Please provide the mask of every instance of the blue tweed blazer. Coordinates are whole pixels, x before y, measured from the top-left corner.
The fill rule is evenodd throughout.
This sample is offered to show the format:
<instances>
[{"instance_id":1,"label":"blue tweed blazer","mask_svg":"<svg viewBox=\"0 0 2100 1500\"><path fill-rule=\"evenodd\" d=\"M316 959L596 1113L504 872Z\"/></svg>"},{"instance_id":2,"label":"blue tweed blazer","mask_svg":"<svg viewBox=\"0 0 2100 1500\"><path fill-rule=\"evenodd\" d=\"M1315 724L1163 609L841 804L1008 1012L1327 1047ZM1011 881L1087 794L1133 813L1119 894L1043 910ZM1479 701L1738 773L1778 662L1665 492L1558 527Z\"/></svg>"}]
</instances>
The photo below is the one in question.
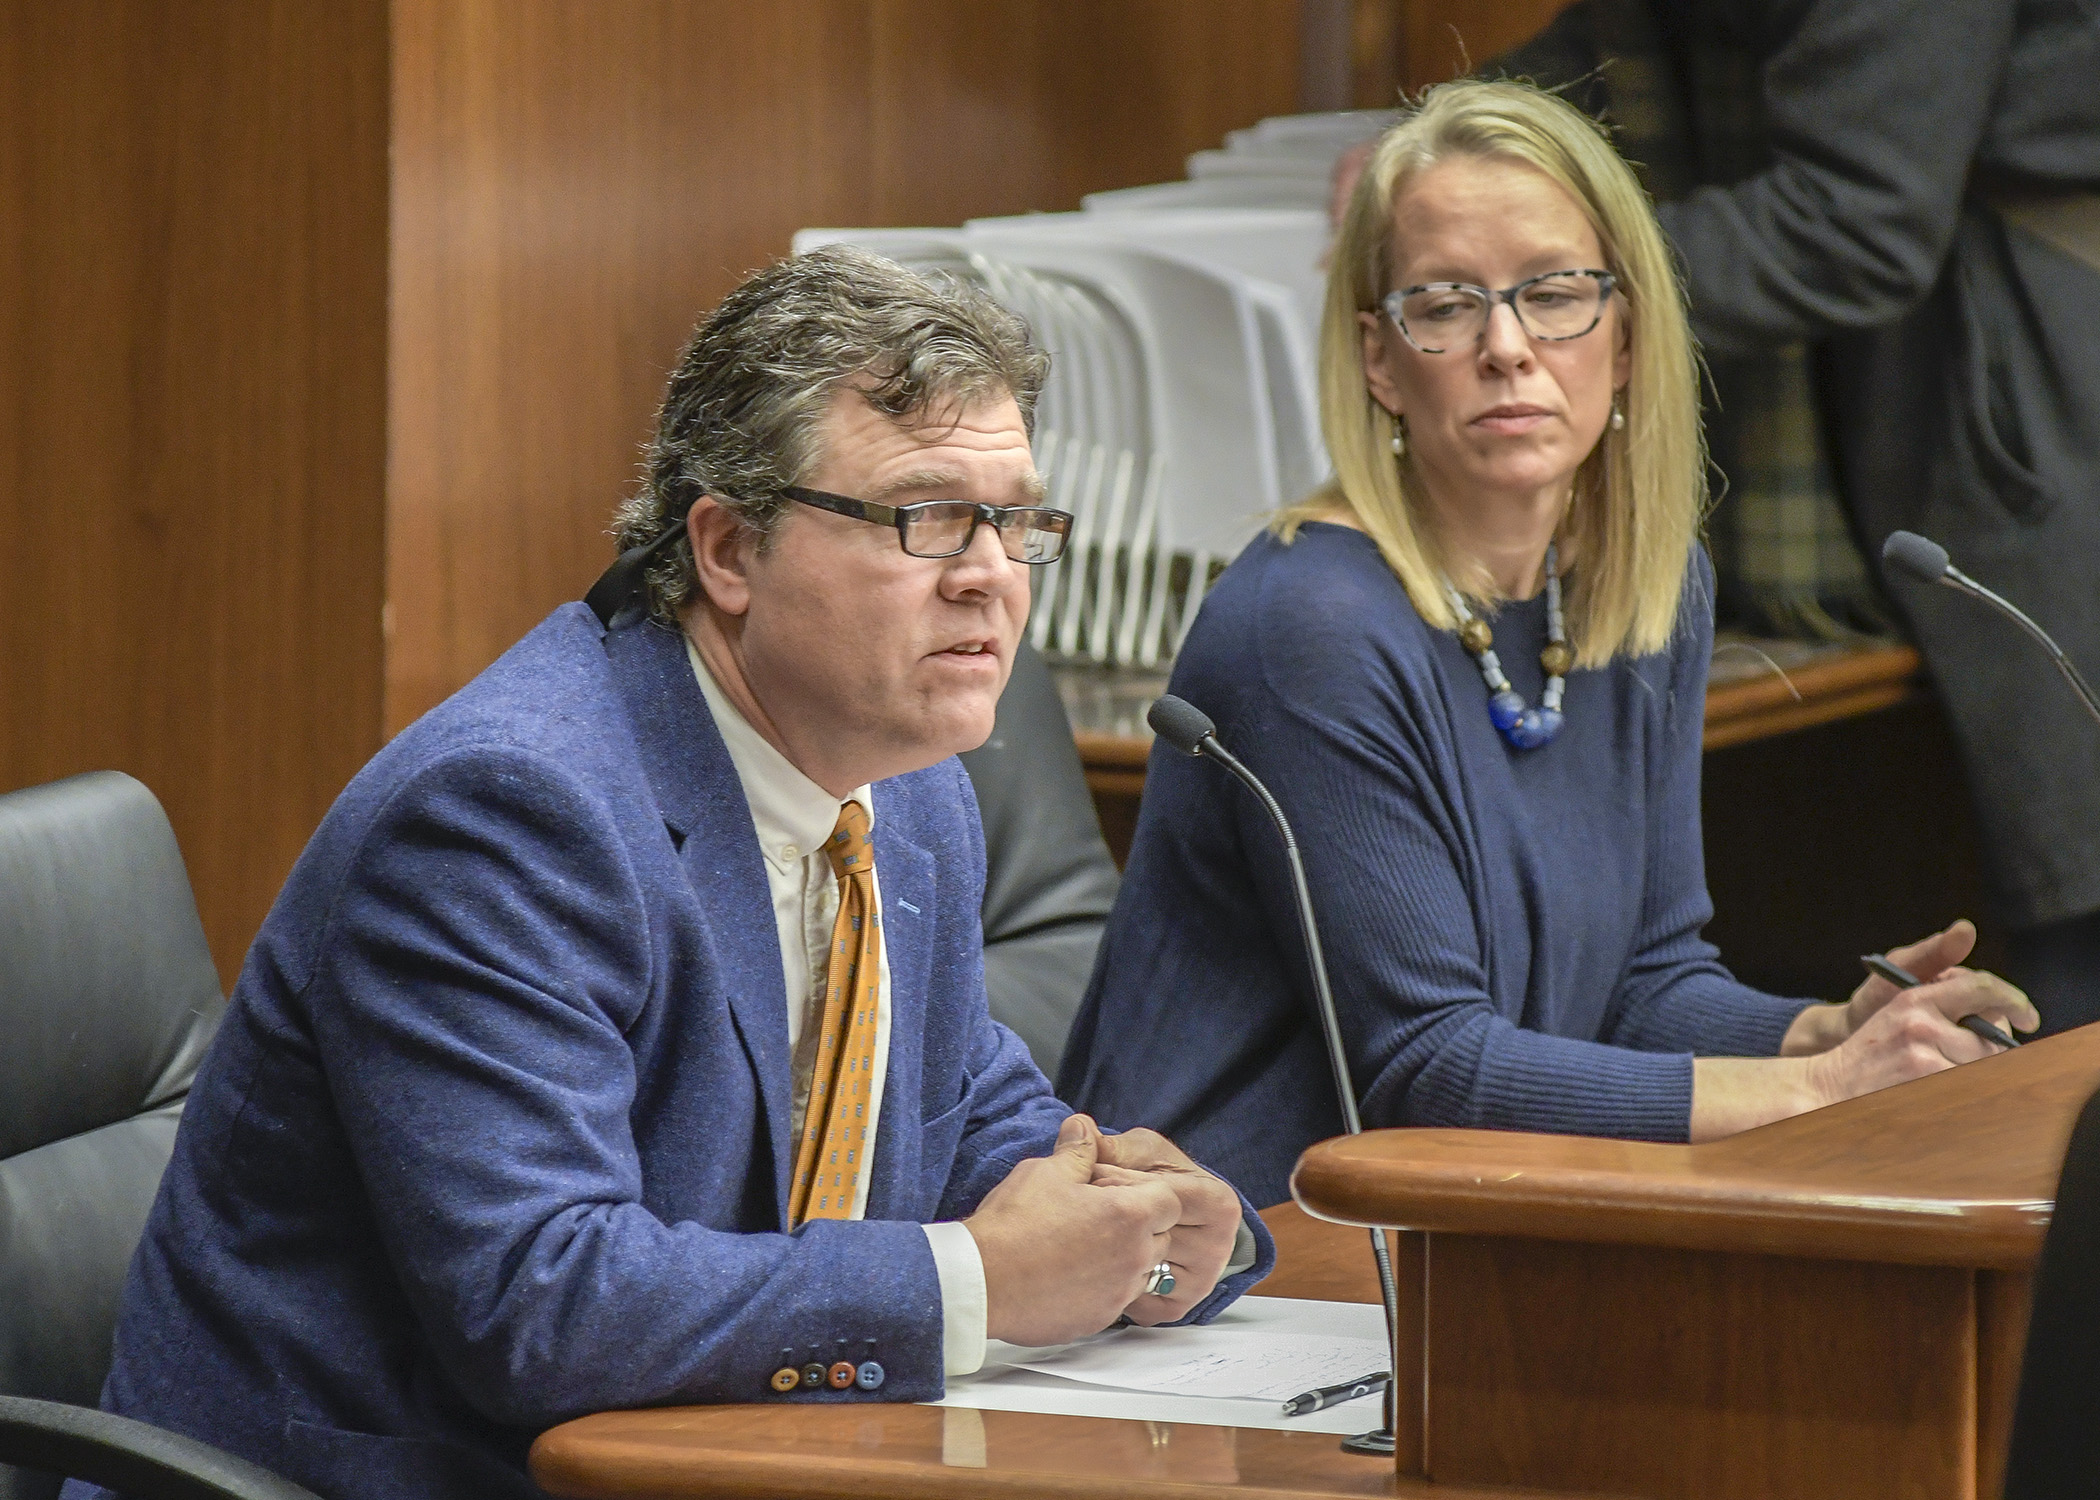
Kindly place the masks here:
<instances>
[{"instance_id":1,"label":"blue tweed blazer","mask_svg":"<svg viewBox=\"0 0 2100 1500\"><path fill-rule=\"evenodd\" d=\"M966 1216L1020 1159L1047 1153L1066 1113L1017 1038L987 1016L981 957L982 836L966 774L955 760L877 784L875 839L892 982L892 1042L866 1222L821 1221L784 1233L791 1151L786 1002L770 895L747 803L676 634L644 623L607 633L581 604L562 607L465 689L395 739L348 786L305 851L256 941L190 1101L126 1289L105 1407L219 1444L334 1498L533 1496L524 1457L541 1428L594 1410L682 1402L920 1400L943 1391L939 1279L919 1223ZM883 1365L882 1389L775 1395L767 1380L782 1364L843 1358ZM1211 1317L1274 1263L1265 1234L1259 1259L1192 1314Z\"/></svg>"}]
</instances>

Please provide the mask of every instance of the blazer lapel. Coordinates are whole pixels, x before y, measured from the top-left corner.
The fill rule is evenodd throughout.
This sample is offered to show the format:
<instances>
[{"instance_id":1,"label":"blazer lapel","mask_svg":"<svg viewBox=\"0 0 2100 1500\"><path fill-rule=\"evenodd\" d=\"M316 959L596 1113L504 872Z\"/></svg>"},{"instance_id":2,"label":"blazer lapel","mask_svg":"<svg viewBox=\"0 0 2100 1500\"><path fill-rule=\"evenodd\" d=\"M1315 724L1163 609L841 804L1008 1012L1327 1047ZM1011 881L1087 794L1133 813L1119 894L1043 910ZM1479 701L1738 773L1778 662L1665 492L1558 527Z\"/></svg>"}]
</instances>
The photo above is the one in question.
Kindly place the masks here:
<instances>
[{"instance_id":1,"label":"blazer lapel","mask_svg":"<svg viewBox=\"0 0 2100 1500\"><path fill-rule=\"evenodd\" d=\"M645 621L606 633L605 648L633 725L639 754L701 910L718 961L725 998L752 1066L773 1152L777 1213L785 1226L791 1165L788 1150L792 1088L783 969L768 879L744 789L696 681L683 639L676 631Z\"/></svg>"},{"instance_id":2,"label":"blazer lapel","mask_svg":"<svg viewBox=\"0 0 2100 1500\"><path fill-rule=\"evenodd\" d=\"M934 863L931 856L899 831L894 821L885 821L880 784L874 789L878 812L872 834L882 903L884 947L890 984L890 1041L868 1207L868 1217L917 1216L920 1128L923 1113L923 1053L918 1040L924 1036L934 900Z\"/></svg>"}]
</instances>

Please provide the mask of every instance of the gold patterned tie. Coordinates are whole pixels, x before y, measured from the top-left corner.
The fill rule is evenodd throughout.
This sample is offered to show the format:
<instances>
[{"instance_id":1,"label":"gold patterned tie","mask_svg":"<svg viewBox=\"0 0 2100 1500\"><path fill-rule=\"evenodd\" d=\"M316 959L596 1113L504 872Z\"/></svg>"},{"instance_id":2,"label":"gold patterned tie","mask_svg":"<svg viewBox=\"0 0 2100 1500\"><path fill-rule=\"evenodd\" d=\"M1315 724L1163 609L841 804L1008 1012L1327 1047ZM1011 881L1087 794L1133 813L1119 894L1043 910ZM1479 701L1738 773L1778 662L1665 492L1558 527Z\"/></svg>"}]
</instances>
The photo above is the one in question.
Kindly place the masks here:
<instances>
[{"instance_id":1,"label":"gold patterned tie","mask_svg":"<svg viewBox=\"0 0 2100 1500\"><path fill-rule=\"evenodd\" d=\"M825 998L808 1101L801 1131L790 1199L790 1228L814 1218L848 1219L872 1148L867 1120L874 1103L871 1088L877 1034L881 945L867 813L857 801L845 803L825 850L839 882L839 905L827 961Z\"/></svg>"}]
</instances>

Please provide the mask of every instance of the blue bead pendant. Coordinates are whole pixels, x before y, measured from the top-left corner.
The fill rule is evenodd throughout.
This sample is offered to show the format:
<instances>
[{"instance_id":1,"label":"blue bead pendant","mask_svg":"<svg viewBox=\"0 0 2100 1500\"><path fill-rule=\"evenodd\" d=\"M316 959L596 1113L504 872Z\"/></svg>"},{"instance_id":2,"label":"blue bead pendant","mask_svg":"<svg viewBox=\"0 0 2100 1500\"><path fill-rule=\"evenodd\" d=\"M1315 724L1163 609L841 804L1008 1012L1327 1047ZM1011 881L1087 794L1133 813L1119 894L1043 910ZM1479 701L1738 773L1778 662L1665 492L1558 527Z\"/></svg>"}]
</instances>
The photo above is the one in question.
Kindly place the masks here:
<instances>
[{"instance_id":1,"label":"blue bead pendant","mask_svg":"<svg viewBox=\"0 0 2100 1500\"><path fill-rule=\"evenodd\" d=\"M1536 748L1549 742L1559 733L1564 721L1564 714L1558 710L1543 708L1525 708L1511 726L1498 725L1507 741L1515 748L1525 750Z\"/></svg>"},{"instance_id":2,"label":"blue bead pendant","mask_svg":"<svg viewBox=\"0 0 2100 1500\"><path fill-rule=\"evenodd\" d=\"M1443 586L1459 623L1460 644L1473 656L1489 691L1488 712L1493 727L1512 748L1521 751L1539 748L1555 738L1565 723L1562 707L1564 678L1571 656L1566 646L1556 546L1548 544L1545 564L1549 650L1542 652L1541 667L1548 673L1539 707L1529 707L1511 685L1493 648L1491 630L1473 618L1462 595L1445 578Z\"/></svg>"}]
</instances>

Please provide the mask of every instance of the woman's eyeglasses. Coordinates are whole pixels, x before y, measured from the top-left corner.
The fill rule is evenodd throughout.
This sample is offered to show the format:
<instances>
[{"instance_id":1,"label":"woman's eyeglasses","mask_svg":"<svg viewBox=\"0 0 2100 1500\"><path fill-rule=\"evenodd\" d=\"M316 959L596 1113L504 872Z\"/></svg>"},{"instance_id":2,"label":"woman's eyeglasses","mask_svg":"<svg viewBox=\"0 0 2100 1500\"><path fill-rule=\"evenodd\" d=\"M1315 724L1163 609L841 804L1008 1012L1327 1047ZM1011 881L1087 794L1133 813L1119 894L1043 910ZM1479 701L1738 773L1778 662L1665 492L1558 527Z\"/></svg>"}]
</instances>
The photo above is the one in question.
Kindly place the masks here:
<instances>
[{"instance_id":1,"label":"woman's eyeglasses","mask_svg":"<svg viewBox=\"0 0 2100 1500\"><path fill-rule=\"evenodd\" d=\"M937 559L960 555L969 547L979 524L993 525L1010 560L1040 566L1060 559L1074 519L1071 513L1043 507L1021 506L1000 507L960 500L931 500L895 507L800 487L784 487L780 492L788 498L822 510L896 528L904 552L915 557Z\"/></svg>"},{"instance_id":2,"label":"woman's eyeglasses","mask_svg":"<svg viewBox=\"0 0 2100 1500\"><path fill-rule=\"evenodd\" d=\"M1542 274L1500 291L1459 282L1428 283L1397 290L1384 299L1383 308L1410 345L1420 352L1434 354L1474 343L1484 334L1496 302L1508 302L1526 333L1539 340L1560 341L1582 337L1596 326L1615 285L1615 275L1602 270L1574 269Z\"/></svg>"}]
</instances>

